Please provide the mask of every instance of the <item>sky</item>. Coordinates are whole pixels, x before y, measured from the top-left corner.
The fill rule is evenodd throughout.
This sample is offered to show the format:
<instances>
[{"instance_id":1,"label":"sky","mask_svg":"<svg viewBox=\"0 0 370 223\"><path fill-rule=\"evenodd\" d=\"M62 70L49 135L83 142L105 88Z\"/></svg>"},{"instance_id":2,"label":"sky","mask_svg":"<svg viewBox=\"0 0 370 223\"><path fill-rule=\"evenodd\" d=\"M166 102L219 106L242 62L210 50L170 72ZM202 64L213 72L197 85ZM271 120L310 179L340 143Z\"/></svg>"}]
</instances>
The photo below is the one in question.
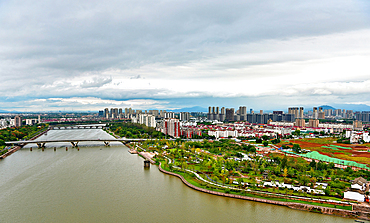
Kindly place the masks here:
<instances>
[{"instance_id":1,"label":"sky","mask_svg":"<svg viewBox=\"0 0 370 223\"><path fill-rule=\"evenodd\" d=\"M26 1L0 0L0 110L33 111L55 111L66 110L95 111L110 107L142 109L173 109L197 106L205 107L212 106L238 107L242 105L257 110L286 109L290 106L302 106L306 108L327 104L360 105L370 105L370 0L312 0L308 1L284 0L234 1L207 0L201 1L171 0L108 0L102 1L86 0L30 0Z\"/></svg>"}]
</instances>

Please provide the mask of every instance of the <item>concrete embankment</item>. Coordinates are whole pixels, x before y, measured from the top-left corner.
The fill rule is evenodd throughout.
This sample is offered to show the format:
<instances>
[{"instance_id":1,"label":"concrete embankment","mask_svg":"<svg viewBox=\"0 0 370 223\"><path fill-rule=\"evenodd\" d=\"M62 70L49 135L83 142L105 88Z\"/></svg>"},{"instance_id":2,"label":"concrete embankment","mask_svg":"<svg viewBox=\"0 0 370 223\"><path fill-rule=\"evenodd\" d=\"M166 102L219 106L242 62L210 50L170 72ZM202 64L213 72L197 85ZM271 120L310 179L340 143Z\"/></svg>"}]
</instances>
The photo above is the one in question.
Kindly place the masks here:
<instances>
[{"instance_id":1,"label":"concrete embankment","mask_svg":"<svg viewBox=\"0 0 370 223\"><path fill-rule=\"evenodd\" d=\"M8 152L0 156L0 159L3 159L8 156L12 154L22 148L21 146L16 146L10 149L8 149ZM46 130L39 133L35 136L30 139L31 140L33 140L39 137L49 131L50 130L49 128L47 129Z\"/></svg>"},{"instance_id":2,"label":"concrete embankment","mask_svg":"<svg viewBox=\"0 0 370 223\"><path fill-rule=\"evenodd\" d=\"M224 193L208 190L201 188L195 186L186 181L184 177L178 174L171 172L165 170L161 168L161 163L159 166L159 170L164 173L175 176L181 179L182 182L189 187L198 191L206 193L220 196L240 199L265 203L289 207L293 209L309 211L313 212L318 213L333 215L343 217L356 218L366 220L370 220L370 214L365 213L361 210L352 210L352 211L340 209L326 207L304 204L287 202L279 201L275 201L264 199L244 196L232 194Z\"/></svg>"},{"instance_id":3,"label":"concrete embankment","mask_svg":"<svg viewBox=\"0 0 370 223\"><path fill-rule=\"evenodd\" d=\"M155 154L150 153L146 152L139 152L138 154L145 158L145 159L150 161L151 164L155 164L156 162L153 160L151 159L153 158Z\"/></svg>"}]
</instances>

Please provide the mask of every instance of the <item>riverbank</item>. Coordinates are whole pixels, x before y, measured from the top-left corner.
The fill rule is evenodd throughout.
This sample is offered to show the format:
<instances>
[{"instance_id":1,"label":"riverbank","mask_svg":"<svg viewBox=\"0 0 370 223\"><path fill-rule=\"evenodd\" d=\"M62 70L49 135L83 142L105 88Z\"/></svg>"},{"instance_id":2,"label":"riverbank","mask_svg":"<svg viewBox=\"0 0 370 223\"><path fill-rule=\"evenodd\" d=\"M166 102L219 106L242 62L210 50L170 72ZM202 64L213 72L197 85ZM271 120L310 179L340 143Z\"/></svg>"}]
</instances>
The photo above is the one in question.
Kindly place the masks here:
<instances>
[{"instance_id":1,"label":"riverbank","mask_svg":"<svg viewBox=\"0 0 370 223\"><path fill-rule=\"evenodd\" d=\"M16 146L10 149L7 150L9 151L4 154L0 156L0 159L3 159L17 151L23 147L20 146ZM41 136L42 135L46 133L50 130L48 127L47 129L41 132L36 134L36 135L31 138L30 139L30 140L34 140Z\"/></svg>"},{"instance_id":2,"label":"riverbank","mask_svg":"<svg viewBox=\"0 0 370 223\"><path fill-rule=\"evenodd\" d=\"M214 191L209 190L198 187L188 182L182 175L167 171L162 168L160 163L158 167L161 172L167 174L180 178L183 183L187 186L193 189L201 192L215 195L220 196L240 199L252 201L265 203L288 207L294 209L308 211L312 212L338 216L343 217L352 218L356 218L364 220L370 220L370 213L355 210L349 211L351 210L346 210L334 208L319 206L305 204L295 203L290 202L276 201L264 199L251 197L220 192Z\"/></svg>"}]
</instances>

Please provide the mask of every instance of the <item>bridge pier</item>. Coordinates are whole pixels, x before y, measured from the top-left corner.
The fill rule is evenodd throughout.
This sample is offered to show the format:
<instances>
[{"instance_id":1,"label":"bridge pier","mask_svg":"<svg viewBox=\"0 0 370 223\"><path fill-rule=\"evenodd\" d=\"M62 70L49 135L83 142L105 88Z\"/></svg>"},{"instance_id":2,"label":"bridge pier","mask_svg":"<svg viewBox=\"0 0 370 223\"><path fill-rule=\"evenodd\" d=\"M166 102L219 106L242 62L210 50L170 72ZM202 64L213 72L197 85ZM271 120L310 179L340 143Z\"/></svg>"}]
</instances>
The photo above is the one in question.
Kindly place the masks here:
<instances>
[{"instance_id":1,"label":"bridge pier","mask_svg":"<svg viewBox=\"0 0 370 223\"><path fill-rule=\"evenodd\" d=\"M56 151L56 147L54 147L54 151Z\"/></svg>"},{"instance_id":2,"label":"bridge pier","mask_svg":"<svg viewBox=\"0 0 370 223\"><path fill-rule=\"evenodd\" d=\"M150 168L150 161L148 160L144 160L144 168Z\"/></svg>"},{"instance_id":3,"label":"bridge pier","mask_svg":"<svg viewBox=\"0 0 370 223\"><path fill-rule=\"evenodd\" d=\"M30 147L30 151L32 151L32 147Z\"/></svg>"},{"instance_id":4,"label":"bridge pier","mask_svg":"<svg viewBox=\"0 0 370 223\"><path fill-rule=\"evenodd\" d=\"M105 146L110 146L110 143L108 141L104 141Z\"/></svg>"},{"instance_id":5,"label":"bridge pier","mask_svg":"<svg viewBox=\"0 0 370 223\"><path fill-rule=\"evenodd\" d=\"M44 148L45 147L45 143L37 143L39 149L40 148Z\"/></svg>"}]
</instances>

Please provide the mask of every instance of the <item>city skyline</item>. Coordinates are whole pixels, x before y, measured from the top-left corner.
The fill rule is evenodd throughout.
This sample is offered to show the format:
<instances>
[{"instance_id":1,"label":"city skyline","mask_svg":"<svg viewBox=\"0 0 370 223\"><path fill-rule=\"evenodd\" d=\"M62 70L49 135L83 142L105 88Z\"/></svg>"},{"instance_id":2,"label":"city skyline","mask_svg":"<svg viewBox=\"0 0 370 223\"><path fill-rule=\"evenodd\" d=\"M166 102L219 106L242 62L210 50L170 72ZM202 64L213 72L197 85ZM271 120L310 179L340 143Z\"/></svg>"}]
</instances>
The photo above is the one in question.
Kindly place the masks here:
<instances>
[{"instance_id":1,"label":"city skyline","mask_svg":"<svg viewBox=\"0 0 370 223\"><path fill-rule=\"evenodd\" d=\"M131 107L135 109L152 109L169 110L187 107L200 106L238 107L242 105L258 110L281 110L291 106L314 107L329 105L338 108L351 109L343 106L370 105L370 77L367 64L370 59L370 3L366 1L314 1L309 2L271 1L254 2L238 1L231 3L224 1L177 2L117 1L94 2L88 1L33 1L18 3L11 1L0 2L0 84L0 110L25 112L71 110L96 111L104 107Z\"/></svg>"}]
</instances>

